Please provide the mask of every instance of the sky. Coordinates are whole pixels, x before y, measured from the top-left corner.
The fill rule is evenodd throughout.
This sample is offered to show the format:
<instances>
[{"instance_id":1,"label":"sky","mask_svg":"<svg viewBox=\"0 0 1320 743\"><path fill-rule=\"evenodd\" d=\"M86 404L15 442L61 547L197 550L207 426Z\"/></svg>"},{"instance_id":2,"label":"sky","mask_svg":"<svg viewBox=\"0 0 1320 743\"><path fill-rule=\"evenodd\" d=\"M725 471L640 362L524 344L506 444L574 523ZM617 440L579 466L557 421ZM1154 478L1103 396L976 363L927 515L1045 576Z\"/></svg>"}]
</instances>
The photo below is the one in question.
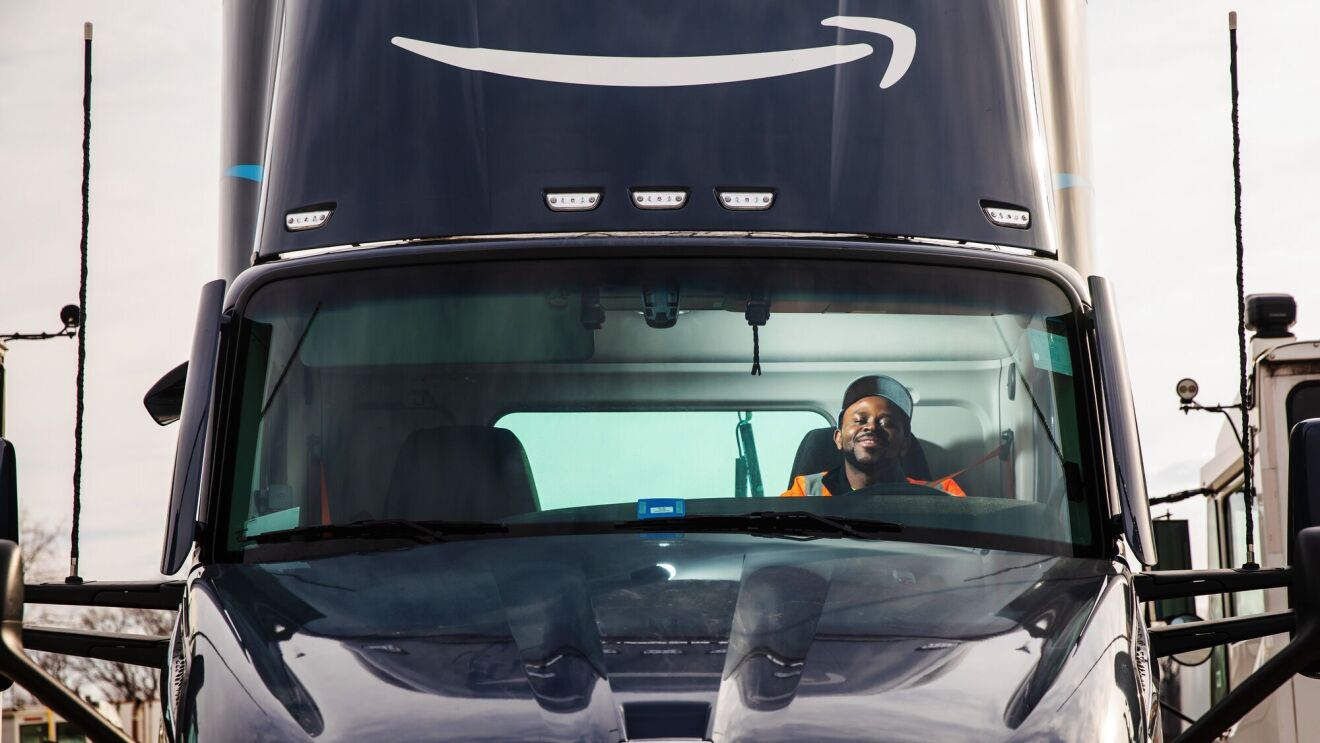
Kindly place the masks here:
<instances>
[{"instance_id":1,"label":"sky","mask_svg":"<svg viewBox=\"0 0 1320 743\"><path fill-rule=\"evenodd\" d=\"M188 357L200 286L217 275L220 7L218 3L53 3L0 0L0 236L0 333L58 329L60 308L78 298L82 113L82 22L94 22L92 175L87 322L87 360L81 531L81 573L93 579L135 579L157 577L177 427L159 428L142 408L142 395L162 374ZM18 454L19 500L27 518L68 527L71 515L76 341L57 339L38 342L12 342L6 356L6 435Z\"/></svg>"},{"instance_id":2,"label":"sky","mask_svg":"<svg viewBox=\"0 0 1320 743\"><path fill-rule=\"evenodd\" d=\"M1246 293L1283 292L1297 298L1297 338L1320 338L1320 255L1305 238L1320 192L1315 176L1320 170L1320 100L1310 92L1320 68L1320 4L1312 2L1112 2L1091 0L1089 16L1097 268L1114 283L1120 309L1141 434L1149 491L1152 496L1200 486L1201 467L1211 458L1224 417L1216 413L1180 413L1174 385L1183 376L1198 380L1202 404L1233 403L1239 390L1233 204L1231 107L1227 21L1228 10L1238 10L1240 132L1242 141L1244 268ZM1202 566L1205 503L1199 499L1153 511L1191 520L1193 559Z\"/></svg>"},{"instance_id":3,"label":"sky","mask_svg":"<svg viewBox=\"0 0 1320 743\"><path fill-rule=\"evenodd\" d=\"M141 396L159 376L187 357L199 288L217 274L220 3L0 0L0 309L0 333L57 329L59 307L77 301L80 221L82 21L95 22L87 384L81 543L83 576L102 579L137 579L157 576L177 427L158 428L142 409ZM1313 94L1320 61L1320 2L1091 0L1088 12L1097 272L1112 280L1119 300L1152 495L1199 486L1199 467L1210 458L1222 417L1178 412L1174 384L1182 376L1197 378L1204 403L1231 402L1238 389L1231 141L1226 17L1230 7L1239 10L1246 291L1288 292L1298 298L1298 337L1320 337L1320 256L1309 240L1311 215L1320 201L1320 98ZM71 509L76 342L12 342L6 357L6 435L18 451L20 500L28 518L67 528Z\"/></svg>"}]
</instances>

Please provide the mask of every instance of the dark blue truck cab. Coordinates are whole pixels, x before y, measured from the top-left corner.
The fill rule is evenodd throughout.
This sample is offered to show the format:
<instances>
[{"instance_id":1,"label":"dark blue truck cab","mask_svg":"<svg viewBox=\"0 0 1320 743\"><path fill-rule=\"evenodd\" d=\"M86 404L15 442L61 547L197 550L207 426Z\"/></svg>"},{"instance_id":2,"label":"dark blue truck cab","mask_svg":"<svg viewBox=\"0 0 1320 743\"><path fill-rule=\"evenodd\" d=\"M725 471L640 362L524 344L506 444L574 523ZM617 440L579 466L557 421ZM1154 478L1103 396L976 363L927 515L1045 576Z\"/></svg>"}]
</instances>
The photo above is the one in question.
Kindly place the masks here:
<instances>
[{"instance_id":1,"label":"dark blue truck cab","mask_svg":"<svg viewBox=\"0 0 1320 743\"><path fill-rule=\"evenodd\" d=\"M550 741L1161 740L1157 657L1265 630L1230 620L1204 632L1146 627L1142 600L1264 585L1298 585L1298 613L1272 620L1298 632L1287 675L1315 659L1304 569L1188 574L1141 572L1156 561L1137 434L1110 286L1088 273L1091 253L1082 6L1078 2L763 2L382 2L230 2L226 8L223 278L203 288L192 358L148 394L148 410L181 431L161 572L187 578L154 589L180 608L174 634L129 659L161 666L169 740L541 740ZM28 600L135 605L149 589L116 583L105 589L29 586ZM844 393L859 378L872 380L889 413L864 416ZM102 646L28 632L27 639L94 656ZM796 481L821 474L835 493L799 496ZM1216 714L1240 714L1265 680ZM4 655L0 667L24 683L22 658ZM1314 557L1320 540L1303 532L1298 555Z\"/></svg>"}]
</instances>

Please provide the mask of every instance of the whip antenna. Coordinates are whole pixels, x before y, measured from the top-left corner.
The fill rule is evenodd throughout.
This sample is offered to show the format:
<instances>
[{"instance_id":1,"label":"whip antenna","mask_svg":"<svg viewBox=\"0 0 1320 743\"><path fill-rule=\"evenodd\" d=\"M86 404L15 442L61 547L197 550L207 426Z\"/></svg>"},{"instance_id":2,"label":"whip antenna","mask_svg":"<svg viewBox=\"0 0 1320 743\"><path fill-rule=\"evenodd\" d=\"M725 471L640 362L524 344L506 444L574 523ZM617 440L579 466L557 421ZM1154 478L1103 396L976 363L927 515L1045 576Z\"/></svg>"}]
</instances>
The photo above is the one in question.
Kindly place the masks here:
<instances>
[{"instance_id":1,"label":"whip antenna","mask_svg":"<svg viewBox=\"0 0 1320 743\"><path fill-rule=\"evenodd\" d=\"M92 24L86 21L84 28L83 133L82 148L83 154L81 191L82 201L82 220L80 250L80 267L78 351L76 386L76 411L70 570L66 583L82 583L79 573L79 534L81 501L82 445L84 413L87 301L90 155L91 104Z\"/></svg>"},{"instance_id":2,"label":"whip antenna","mask_svg":"<svg viewBox=\"0 0 1320 743\"><path fill-rule=\"evenodd\" d=\"M1231 114L1233 141L1234 217L1236 240L1236 268L1240 378L1240 408L1242 436L1241 440L1243 461L1243 489L1245 502L1246 534L1246 560L1243 569L1255 569L1259 567L1256 559L1254 539L1254 493L1252 451L1252 432L1249 426L1248 377L1248 364L1245 319L1244 260L1242 218L1242 191L1240 159L1237 46L1237 13L1229 12L1229 25L1231 101Z\"/></svg>"}]
</instances>

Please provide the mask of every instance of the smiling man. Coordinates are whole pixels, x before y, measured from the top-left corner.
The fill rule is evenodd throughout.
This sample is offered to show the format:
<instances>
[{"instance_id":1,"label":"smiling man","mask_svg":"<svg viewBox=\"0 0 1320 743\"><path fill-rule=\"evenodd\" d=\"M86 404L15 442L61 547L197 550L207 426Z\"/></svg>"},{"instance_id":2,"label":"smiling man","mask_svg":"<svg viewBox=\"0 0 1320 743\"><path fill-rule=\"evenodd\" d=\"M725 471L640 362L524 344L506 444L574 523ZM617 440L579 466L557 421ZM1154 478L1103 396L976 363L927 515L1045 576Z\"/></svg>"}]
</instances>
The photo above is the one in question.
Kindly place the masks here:
<instances>
[{"instance_id":1,"label":"smiling man","mask_svg":"<svg viewBox=\"0 0 1320 743\"><path fill-rule=\"evenodd\" d=\"M826 472L796 476L790 488L783 496L827 496L847 494L877 484L903 482L928 486L955 496L966 496L960 486L950 477L928 482L906 477L900 462L911 443L910 423L913 409L912 395L900 382L886 375L869 375L853 381L844 393L838 428L834 432L834 443L843 456L843 464Z\"/></svg>"}]
</instances>

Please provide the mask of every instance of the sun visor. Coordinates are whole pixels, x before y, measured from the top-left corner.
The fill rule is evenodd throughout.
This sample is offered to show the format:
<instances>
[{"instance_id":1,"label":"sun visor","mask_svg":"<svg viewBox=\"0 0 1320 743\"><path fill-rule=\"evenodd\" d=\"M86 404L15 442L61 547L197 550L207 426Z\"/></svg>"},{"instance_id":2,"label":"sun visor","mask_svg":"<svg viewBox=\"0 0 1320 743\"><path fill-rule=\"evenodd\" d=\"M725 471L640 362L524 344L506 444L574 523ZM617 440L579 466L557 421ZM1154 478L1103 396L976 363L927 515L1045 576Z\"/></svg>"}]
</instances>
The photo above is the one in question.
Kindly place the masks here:
<instances>
[{"instance_id":1,"label":"sun visor","mask_svg":"<svg viewBox=\"0 0 1320 743\"><path fill-rule=\"evenodd\" d=\"M669 3L375 0L370 2L287 2L275 73L263 187L257 250L262 257L309 248L414 238L561 231L806 231L963 240L1056 252L1052 213L1056 183L1033 80L1030 18L1018 2L960 2L955 13L939 3L773 0L755 5L729 0L677 5Z\"/></svg>"}]
</instances>

